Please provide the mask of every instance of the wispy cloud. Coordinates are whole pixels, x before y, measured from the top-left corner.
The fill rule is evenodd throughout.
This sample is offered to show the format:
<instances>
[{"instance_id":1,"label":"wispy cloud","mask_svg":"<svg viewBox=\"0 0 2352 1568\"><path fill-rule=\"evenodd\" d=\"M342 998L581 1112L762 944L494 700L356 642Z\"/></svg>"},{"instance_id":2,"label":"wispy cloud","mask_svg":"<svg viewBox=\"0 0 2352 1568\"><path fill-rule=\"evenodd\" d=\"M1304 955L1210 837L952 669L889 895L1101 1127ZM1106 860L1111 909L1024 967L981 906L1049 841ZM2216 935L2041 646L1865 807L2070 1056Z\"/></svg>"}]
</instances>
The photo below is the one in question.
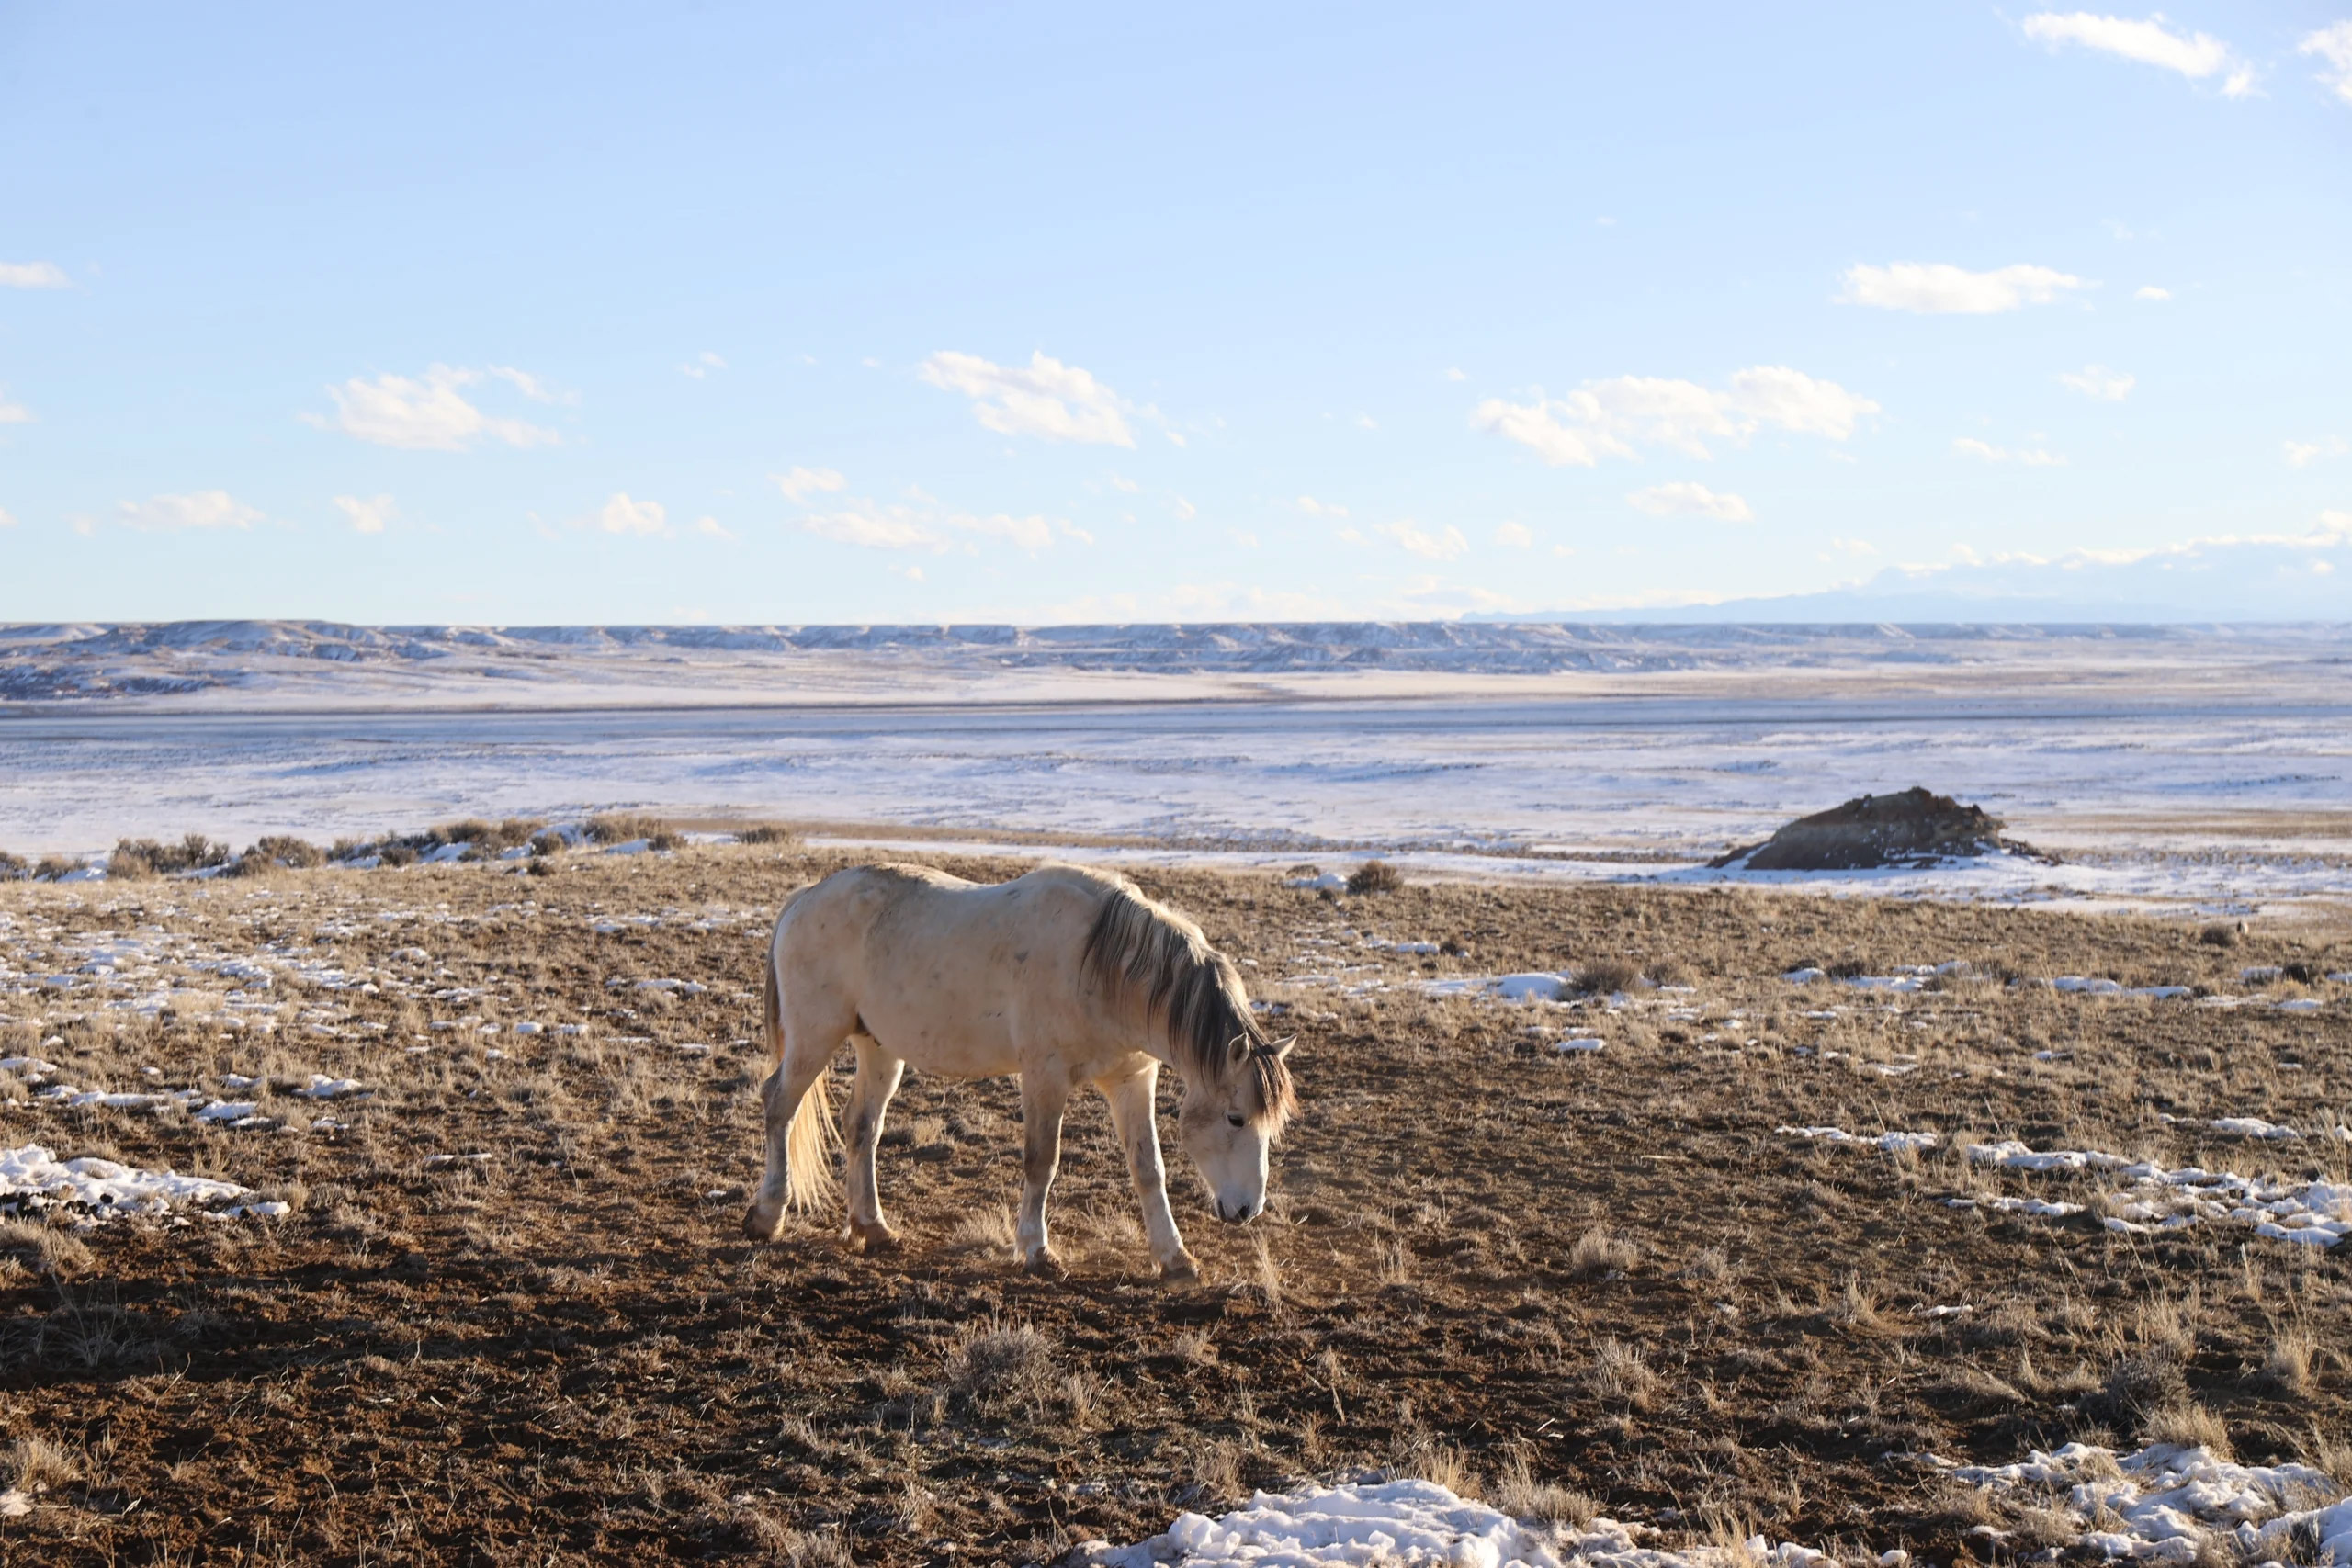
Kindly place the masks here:
<instances>
[{"instance_id":1,"label":"wispy cloud","mask_svg":"<svg viewBox=\"0 0 2352 1568\"><path fill-rule=\"evenodd\" d=\"M796 466L785 473L770 476L788 500L796 503L805 503L813 494L839 492L844 489L846 481L842 473L828 468L812 468Z\"/></svg>"},{"instance_id":2,"label":"wispy cloud","mask_svg":"<svg viewBox=\"0 0 2352 1568\"><path fill-rule=\"evenodd\" d=\"M918 373L929 384L970 397L978 423L1000 434L1035 435L1045 439L1134 447L1134 437L1124 415L1130 406L1087 371L1035 352L1027 367L1000 366L974 355L943 350L924 362Z\"/></svg>"},{"instance_id":3,"label":"wispy cloud","mask_svg":"<svg viewBox=\"0 0 2352 1568\"><path fill-rule=\"evenodd\" d=\"M1506 521L1497 525L1492 536L1496 545L1514 548L1526 548L1532 546L1534 539L1532 532L1523 525L1514 521Z\"/></svg>"},{"instance_id":4,"label":"wispy cloud","mask_svg":"<svg viewBox=\"0 0 2352 1568\"><path fill-rule=\"evenodd\" d=\"M2068 389L2095 400L2120 401L2126 399L2136 384L2135 377L2098 364L2086 365L2081 371L2059 373L2057 380Z\"/></svg>"},{"instance_id":5,"label":"wispy cloud","mask_svg":"<svg viewBox=\"0 0 2352 1568\"><path fill-rule=\"evenodd\" d=\"M2146 285L2134 290L2134 298L2143 301L2154 302L2169 301L2173 297L2169 290L2159 286Z\"/></svg>"},{"instance_id":6,"label":"wispy cloud","mask_svg":"<svg viewBox=\"0 0 2352 1568\"><path fill-rule=\"evenodd\" d=\"M1490 398L1473 411L1473 424L1525 446L1551 466L1594 467L1604 457L1635 459L1641 444L1665 446L1702 458L1711 457L1706 440L1743 441L1765 427L1843 440L1849 436L1859 420L1881 412L1879 404L1836 385L1784 367L1755 367L1733 374L1726 389L1712 389L1687 380L1630 377L1590 382L1562 398L1519 403Z\"/></svg>"},{"instance_id":7,"label":"wispy cloud","mask_svg":"<svg viewBox=\"0 0 2352 1568\"><path fill-rule=\"evenodd\" d=\"M712 369L724 369L728 362L715 352L704 351L693 360L680 365L678 368L680 373L691 378L705 379Z\"/></svg>"},{"instance_id":8,"label":"wispy cloud","mask_svg":"<svg viewBox=\"0 0 2352 1568\"><path fill-rule=\"evenodd\" d=\"M121 525L142 532L170 532L222 528L247 529L265 517L259 510L236 501L224 491L216 490L185 494L158 494L141 502L122 502L117 514Z\"/></svg>"},{"instance_id":9,"label":"wispy cloud","mask_svg":"<svg viewBox=\"0 0 2352 1568\"><path fill-rule=\"evenodd\" d=\"M24 404L11 400L5 395L6 389L0 386L0 425L31 423L34 417L30 410Z\"/></svg>"},{"instance_id":10,"label":"wispy cloud","mask_svg":"<svg viewBox=\"0 0 2352 1568\"><path fill-rule=\"evenodd\" d=\"M1343 518L1350 514L1346 506L1321 502L1309 495L1300 495L1295 503L1299 510L1310 516Z\"/></svg>"},{"instance_id":11,"label":"wispy cloud","mask_svg":"<svg viewBox=\"0 0 2352 1568\"><path fill-rule=\"evenodd\" d=\"M549 402L559 400L530 374L512 367L493 367L484 371L435 364L420 379L388 374L369 379L359 377L326 389L337 407L334 418L306 413L300 418L320 429L336 429L368 443L405 449L462 451L483 438L518 447L560 445L559 433L521 420L489 416L460 390L492 378L505 381L532 400Z\"/></svg>"},{"instance_id":12,"label":"wispy cloud","mask_svg":"<svg viewBox=\"0 0 2352 1568\"><path fill-rule=\"evenodd\" d=\"M2352 18L2337 21L2305 36L2297 46L2298 53L2316 56L2326 63L2318 79L2326 84L2337 97L2347 105L2352 105Z\"/></svg>"},{"instance_id":13,"label":"wispy cloud","mask_svg":"<svg viewBox=\"0 0 2352 1568\"><path fill-rule=\"evenodd\" d=\"M2069 43L2178 73L2195 82L2222 75L2223 95L2235 98L2254 90L2254 69L2236 55L2226 42L2205 33L2174 33L2160 12L2140 20L2085 12L2064 13L2043 12L2028 17L2021 25L2026 37L2055 47Z\"/></svg>"},{"instance_id":14,"label":"wispy cloud","mask_svg":"<svg viewBox=\"0 0 2352 1568\"><path fill-rule=\"evenodd\" d=\"M355 532L366 535L380 534L397 513L393 498L386 493L368 498L340 494L333 498L333 504L343 512Z\"/></svg>"},{"instance_id":15,"label":"wispy cloud","mask_svg":"<svg viewBox=\"0 0 2352 1568\"><path fill-rule=\"evenodd\" d=\"M1408 519L1378 525L1373 531L1386 536L1409 553L1432 560L1451 560L1465 553L1469 547L1468 541L1456 527L1449 525L1438 533L1428 532Z\"/></svg>"},{"instance_id":16,"label":"wispy cloud","mask_svg":"<svg viewBox=\"0 0 2352 1568\"><path fill-rule=\"evenodd\" d=\"M26 289L62 289L71 287L71 280L62 268L50 262L0 263L0 287Z\"/></svg>"},{"instance_id":17,"label":"wispy cloud","mask_svg":"<svg viewBox=\"0 0 2352 1568\"><path fill-rule=\"evenodd\" d=\"M975 552L980 541L999 540L1033 555L1052 546L1057 520L1039 515L977 514L949 510L918 492L915 503L883 504L870 499L851 498L838 510L804 516L799 525L804 532L839 543L876 550L945 552L958 548ZM1091 536L1062 523L1064 533L1091 543Z\"/></svg>"},{"instance_id":18,"label":"wispy cloud","mask_svg":"<svg viewBox=\"0 0 2352 1568\"><path fill-rule=\"evenodd\" d=\"M2352 449L2344 438L2337 436L2325 436L2308 444L2289 440L2282 443L2286 458L2290 466L2300 468L2318 460L2344 456Z\"/></svg>"},{"instance_id":19,"label":"wispy cloud","mask_svg":"<svg viewBox=\"0 0 2352 1568\"><path fill-rule=\"evenodd\" d=\"M1993 314L2018 310L2027 305L2051 303L2065 293L2087 287L2082 278L2047 267L2022 264L1984 271L1970 271L1953 265L1897 262L1884 265L1857 265L1845 272L1839 302L1924 314Z\"/></svg>"},{"instance_id":20,"label":"wispy cloud","mask_svg":"<svg viewBox=\"0 0 2352 1568\"><path fill-rule=\"evenodd\" d=\"M1716 492L1702 484L1690 481L1674 481L1634 491L1625 498L1637 510L1655 515L1697 515L1734 523L1753 521L1753 513L1747 500L1736 494Z\"/></svg>"},{"instance_id":21,"label":"wispy cloud","mask_svg":"<svg viewBox=\"0 0 2352 1568\"><path fill-rule=\"evenodd\" d=\"M17 525L17 519L4 507L0 507L0 528L13 527Z\"/></svg>"},{"instance_id":22,"label":"wispy cloud","mask_svg":"<svg viewBox=\"0 0 2352 1568\"><path fill-rule=\"evenodd\" d=\"M1955 452L1989 463L2011 463L2030 467L2053 467L2065 465L2064 457L2039 448L2015 450L1994 446L1977 438L1959 437L1951 444Z\"/></svg>"}]
</instances>

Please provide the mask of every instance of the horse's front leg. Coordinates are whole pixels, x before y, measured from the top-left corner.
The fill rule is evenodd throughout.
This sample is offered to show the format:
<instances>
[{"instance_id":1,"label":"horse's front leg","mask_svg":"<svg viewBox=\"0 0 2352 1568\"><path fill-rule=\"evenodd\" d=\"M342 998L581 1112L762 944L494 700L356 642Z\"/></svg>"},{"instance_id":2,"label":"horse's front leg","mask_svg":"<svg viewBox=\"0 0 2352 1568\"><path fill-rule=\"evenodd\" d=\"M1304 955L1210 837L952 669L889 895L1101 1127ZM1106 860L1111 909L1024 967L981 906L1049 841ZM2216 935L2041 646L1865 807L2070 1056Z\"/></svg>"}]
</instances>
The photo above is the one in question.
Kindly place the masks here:
<instances>
[{"instance_id":1,"label":"horse's front leg","mask_svg":"<svg viewBox=\"0 0 2352 1568\"><path fill-rule=\"evenodd\" d=\"M1149 1060L1141 1070L1095 1080L1109 1104L1114 1129L1125 1152L1140 1205L1148 1242L1163 1280L1186 1283L1199 1279L1199 1264L1182 1242L1170 1211L1154 1111L1158 1062Z\"/></svg>"},{"instance_id":2,"label":"horse's front leg","mask_svg":"<svg viewBox=\"0 0 2352 1568\"><path fill-rule=\"evenodd\" d=\"M1062 1122L1069 1090L1058 1075L1040 1069L1023 1073L1022 1089L1024 1137L1024 1194L1016 1236L1024 1269L1035 1274L1057 1275L1063 1271L1062 1262L1050 1247L1046 1217L1048 1192L1058 1165Z\"/></svg>"},{"instance_id":3,"label":"horse's front leg","mask_svg":"<svg viewBox=\"0 0 2352 1568\"><path fill-rule=\"evenodd\" d=\"M870 1037L860 1033L853 1037L857 1055L857 1072L850 1100L846 1135L849 1237L869 1256L897 1250L899 1239L884 1217L878 1199L876 1155L888 1107L901 1080L905 1064Z\"/></svg>"}]
</instances>

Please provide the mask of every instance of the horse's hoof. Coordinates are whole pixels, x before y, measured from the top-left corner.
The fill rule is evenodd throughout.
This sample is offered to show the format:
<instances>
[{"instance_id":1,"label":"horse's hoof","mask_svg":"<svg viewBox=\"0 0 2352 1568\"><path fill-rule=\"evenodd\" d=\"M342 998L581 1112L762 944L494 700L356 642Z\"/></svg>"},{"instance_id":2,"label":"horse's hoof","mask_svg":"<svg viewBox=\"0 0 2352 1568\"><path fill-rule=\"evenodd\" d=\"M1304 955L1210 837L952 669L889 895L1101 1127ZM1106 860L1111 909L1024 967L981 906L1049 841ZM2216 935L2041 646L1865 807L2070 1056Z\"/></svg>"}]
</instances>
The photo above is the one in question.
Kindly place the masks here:
<instances>
[{"instance_id":1,"label":"horse's hoof","mask_svg":"<svg viewBox=\"0 0 2352 1568\"><path fill-rule=\"evenodd\" d=\"M1056 1280L1066 1278L1067 1269L1059 1255L1049 1249L1042 1249L1027 1258L1023 1265L1023 1271L1035 1277Z\"/></svg>"},{"instance_id":2,"label":"horse's hoof","mask_svg":"<svg viewBox=\"0 0 2352 1568\"><path fill-rule=\"evenodd\" d=\"M899 1234L885 1224L867 1226L852 1221L849 1227L849 1238L860 1247L865 1257L876 1257L895 1254L901 1250L901 1241Z\"/></svg>"},{"instance_id":3,"label":"horse's hoof","mask_svg":"<svg viewBox=\"0 0 2352 1568\"><path fill-rule=\"evenodd\" d=\"M782 1234L784 1215L780 1209L763 1220L758 1204L754 1203L747 1210L742 1224L743 1234L750 1240L762 1243L773 1242Z\"/></svg>"},{"instance_id":4,"label":"horse's hoof","mask_svg":"<svg viewBox=\"0 0 2352 1568\"><path fill-rule=\"evenodd\" d=\"M1172 1285L1187 1285L1196 1283L1200 1280L1200 1269L1196 1258L1186 1251L1159 1264L1159 1276L1162 1283Z\"/></svg>"}]
</instances>

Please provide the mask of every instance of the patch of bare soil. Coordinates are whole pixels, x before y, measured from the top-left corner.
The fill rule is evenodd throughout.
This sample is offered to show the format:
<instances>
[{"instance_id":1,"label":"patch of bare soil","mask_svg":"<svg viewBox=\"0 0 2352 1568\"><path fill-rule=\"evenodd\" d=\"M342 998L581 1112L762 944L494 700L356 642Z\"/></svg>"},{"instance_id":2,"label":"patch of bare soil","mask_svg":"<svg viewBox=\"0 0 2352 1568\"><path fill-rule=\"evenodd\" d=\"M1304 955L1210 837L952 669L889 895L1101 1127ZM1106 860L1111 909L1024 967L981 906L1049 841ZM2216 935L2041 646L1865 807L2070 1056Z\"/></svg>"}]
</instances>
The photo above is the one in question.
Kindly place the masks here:
<instances>
[{"instance_id":1,"label":"patch of bare soil","mask_svg":"<svg viewBox=\"0 0 2352 1568\"><path fill-rule=\"evenodd\" d=\"M2256 930L2225 950L2177 922L1739 893L1422 886L1334 902L1258 875L1146 874L1146 889L1195 914L1295 1031L1303 1112L1277 1154L1271 1211L1249 1229L1218 1226L1180 1165L1179 1215L1208 1282L1156 1285L1100 1102L1075 1106L1055 1212L1069 1278L1033 1281L1010 1268L1020 1111L1012 1083L910 1079L881 1156L885 1202L909 1246L887 1260L850 1255L828 1216L755 1247L735 1227L759 1167L755 982L768 919L787 890L844 860L772 849L717 848L630 858L562 854L543 876L465 866L273 874L235 883L0 887L10 980L0 1055L43 1055L79 1086L215 1085L233 1072L279 1130L210 1126L179 1111L62 1110L0 1082L0 1143L225 1176L294 1204L283 1220L120 1221L82 1235L33 1224L0 1233L0 1477L35 1505L0 1526L0 1563L1001 1562L1051 1557L1079 1539L1136 1540L1284 1481L1395 1467L1520 1506L1637 1521L1668 1543L1764 1531L1844 1555L1904 1547L1937 1563L2031 1554L2041 1525L1900 1456L2006 1462L2066 1440L2224 1435L2241 1457L2346 1465L2352 1252L2268 1242L2225 1220L2143 1235L2103 1228L2097 1173L2029 1175L1969 1164L1959 1146L1992 1138L2344 1180L2345 1145L2228 1139L2206 1123L2243 1114L2312 1129L2352 1099L2344 927ZM1584 965L1668 983L1570 1010L1424 992L1425 980ZM96 942L145 932L145 954L238 950L276 965L270 992L220 970L66 967ZM2022 982L2060 974L2244 994L2246 965L2309 1011L2055 991ZM1894 1155L1789 1137L1784 1124L1937 1132L1939 1148ZM1909 992L1781 979L1802 964L1858 976L1956 960L1967 963ZM2049 1219L1949 1201L2010 1194L2083 1201L2084 1213ZM312 1071L361 1078L372 1100L297 1100ZM170 985L170 1010L144 1022L103 1009ZM948 870L993 880L1021 866L943 859ZM234 1000L274 1032L220 1023Z\"/></svg>"},{"instance_id":2,"label":"patch of bare soil","mask_svg":"<svg viewBox=\"0 0 2352 1568\"><path fill-rule=\"evenodd\" d=\"M1731 852L1710 863L1718 869L1737 863L1743 869L1758 871L1831 871L1931 866L1950 861L2005 852L2039 855L2031 847L2001 837L2002 823L1975 806L1962 806L1952 798L1915 786L1896 794L1862 795L1785 825L1763 843Z\"/></svg>"}]
</instances>

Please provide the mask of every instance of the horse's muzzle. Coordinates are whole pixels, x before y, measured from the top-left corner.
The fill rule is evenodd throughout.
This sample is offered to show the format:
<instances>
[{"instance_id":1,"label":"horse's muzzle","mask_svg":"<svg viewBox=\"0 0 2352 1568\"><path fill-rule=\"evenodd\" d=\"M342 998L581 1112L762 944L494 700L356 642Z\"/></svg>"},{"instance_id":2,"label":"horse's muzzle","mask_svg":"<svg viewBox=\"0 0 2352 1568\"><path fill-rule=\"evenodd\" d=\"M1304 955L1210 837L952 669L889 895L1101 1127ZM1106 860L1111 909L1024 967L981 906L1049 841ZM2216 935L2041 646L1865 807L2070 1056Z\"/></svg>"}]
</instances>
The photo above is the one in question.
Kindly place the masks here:
<instances>
[{"instance_id":1,"label":"horse's muzzle","mask_svg":"<svg viewBox=\"0 0 2352 1568\"><path fill-rule=\"evenodd\" d=\"M1263 1209L1263 1201L1250 1201L1229 1206L1220 1198L1214 1201L1219 1219L1229 1224L1246 1224L1254 1219Z\"/></svg>"}]
</instances>

